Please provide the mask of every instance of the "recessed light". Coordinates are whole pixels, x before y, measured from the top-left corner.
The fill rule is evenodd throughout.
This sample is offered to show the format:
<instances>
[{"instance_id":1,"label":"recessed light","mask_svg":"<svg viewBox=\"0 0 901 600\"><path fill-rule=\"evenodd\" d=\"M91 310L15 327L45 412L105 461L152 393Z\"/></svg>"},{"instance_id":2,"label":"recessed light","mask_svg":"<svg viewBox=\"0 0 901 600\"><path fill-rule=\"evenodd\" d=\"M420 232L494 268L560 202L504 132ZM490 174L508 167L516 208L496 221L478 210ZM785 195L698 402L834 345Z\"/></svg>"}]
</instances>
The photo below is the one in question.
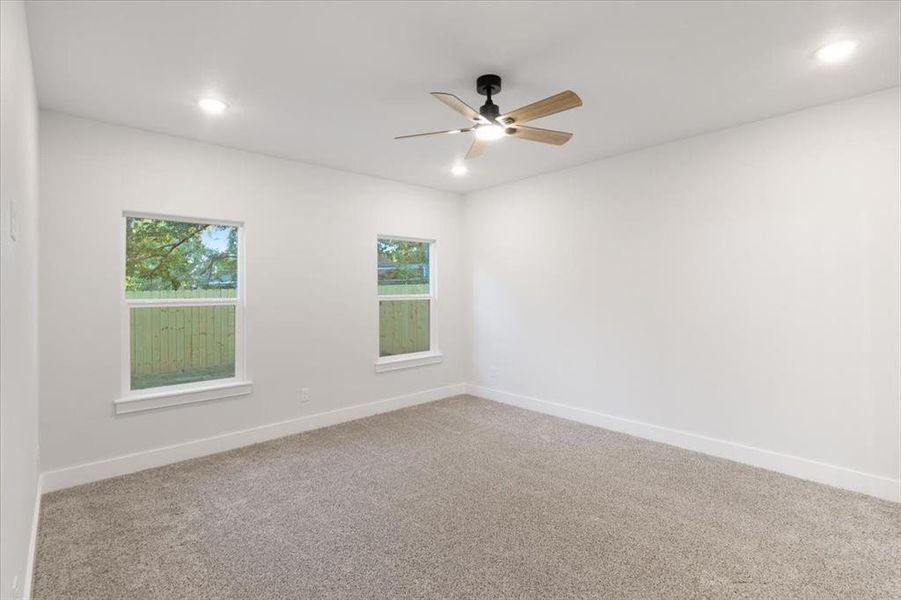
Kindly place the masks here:
<instances>
[{"instance_id":1,"label":"recessed light","mask_svg":"<svg viewBox=\"0 0 901 600\"><path fill-rule=\"evenodd\" d=\"M492 141L503 137L505 129L498 125L491 125L484 125L478 126L475 130L476 137L481 140L486 141Z\"/></svg>"},{"instance_id":2,"label":"recessed light","mask_svg":"<svg viewBox=\"0 0 901 600\"><path fill-rule=\"evenodd\" d=\"M197 101L198 106L207 113L216 115L224 113L228 107L226 103L217 99L208 97L204 97Z\"/></svg>"},{"instance_id":3,"label":"recessed light","mask_svg":"<svg viewBox=\"0 0 901 600\"><path fill-rule=\"evenodd\" d=\"M456 164L451 168L451 172L456 176L461 176L465 175L468 171L468 169L465 165L461 164Z\"/></svg>"},{"instance_id":4,"label":"recessed light","mask_svg":"<svg viewBox=\"0 0 901 600\"><path fill-rule=\"evenodd\" d=\"M842 40L827 45L819 49L816 53L816 57L821 61L827 63L833 63L842 61L848 58L856 49L859 45L857 41L851 40Z\"/></svg>"}]
</instances>

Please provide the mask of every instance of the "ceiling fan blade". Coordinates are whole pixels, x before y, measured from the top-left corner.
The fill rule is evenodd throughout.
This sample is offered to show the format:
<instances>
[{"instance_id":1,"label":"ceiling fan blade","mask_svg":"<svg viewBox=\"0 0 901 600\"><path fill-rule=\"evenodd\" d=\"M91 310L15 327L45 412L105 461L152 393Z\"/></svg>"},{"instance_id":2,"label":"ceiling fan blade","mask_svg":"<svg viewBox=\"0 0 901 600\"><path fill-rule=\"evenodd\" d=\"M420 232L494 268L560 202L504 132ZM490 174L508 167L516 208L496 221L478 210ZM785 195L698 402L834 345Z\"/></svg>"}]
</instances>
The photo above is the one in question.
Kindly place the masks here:
<instances>
[{"instance_id":1,"label":"ceiling fan blade","mask_svg":"<svg viewBox=\"0 0 901 600\"><path fill-rule=\"evenodd\" d=\"M516 126L511 135L518 138L539 142L557 145L562 145L569 141L573 135L572 133L560 131L537 128L524 126Z\"/></svg>"},{"instance_id":2,"label":"ceiling fan blade","mask_svg":"<svg viewBox=\"0 0 901 600\"><path fill-rule=\"evenodd\" d=\"M520 124L567 110L581 106L582 102L578 95L568 90L555 95L517 109L498 117L497 121L503 125Z\"/></svg>"},{"instance_id":3,"label":"ceiling fan blade","mask_svg":"<svg viewBox=\"0 0 901 600\"><path fill-rule=\"evenodd\" d=\"M459 129L439 131L423 133L407 135L398 136L393 139L404 139L425 136L437 135L442 134L454 134L468 132L473 128L466 128L464 129Z\"/></svg>"},{"instance_id":4,"label":"ceiling fan blade","mask_svg":"<svg viewBox=\"0 0 901 600\"><path fill-rule=\"evenodd\" d=\"M484 119L479 112L472 108L459 98L452 94L440 92L431 92L431 95L472 121L481 123Z\"/></svg>"},{"instance_id":5,"label":"ceiling fan blade","mask_svg":"<svg viewBox=\"0 0 901 600\"><path fill-rule=\"evenodd\" d=\"M475 158L481 155L485 149L488 145L488 142L477 137L473 141L473 142L464 158L467 160Z\"/></svg>"}]
</instances>

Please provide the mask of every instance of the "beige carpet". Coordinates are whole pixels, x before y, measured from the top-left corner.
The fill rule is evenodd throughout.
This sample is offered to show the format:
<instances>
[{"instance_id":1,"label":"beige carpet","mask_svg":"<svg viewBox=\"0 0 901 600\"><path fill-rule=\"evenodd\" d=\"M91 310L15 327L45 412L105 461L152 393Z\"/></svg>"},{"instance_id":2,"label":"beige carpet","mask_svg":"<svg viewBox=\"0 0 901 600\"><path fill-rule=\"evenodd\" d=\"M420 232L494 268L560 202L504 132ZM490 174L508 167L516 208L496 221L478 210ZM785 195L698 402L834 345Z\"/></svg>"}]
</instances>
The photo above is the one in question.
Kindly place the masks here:
<instances>
[{"instance_id":1,"label":"beige carpet","mask_svg":"<svg viewBox=\"0 0 901 600\"><path fill-rule=\"evenodd\" d=\"M666 446L474 398L458 397L225 453L48 494L43 498L34 586L35 599L171 599L604 598L901 598L901 508L897 505Z\"/></svg>"}]
</instances>

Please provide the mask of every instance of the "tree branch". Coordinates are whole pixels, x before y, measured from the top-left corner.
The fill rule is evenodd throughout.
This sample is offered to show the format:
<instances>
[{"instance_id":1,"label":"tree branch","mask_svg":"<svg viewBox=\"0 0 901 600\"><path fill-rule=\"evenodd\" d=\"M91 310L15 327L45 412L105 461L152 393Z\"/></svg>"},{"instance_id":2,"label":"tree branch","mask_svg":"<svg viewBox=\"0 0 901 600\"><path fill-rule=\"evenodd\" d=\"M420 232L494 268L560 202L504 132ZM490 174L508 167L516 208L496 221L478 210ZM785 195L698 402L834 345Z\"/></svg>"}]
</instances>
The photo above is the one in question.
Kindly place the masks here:
<instances>
[{"instance_id":1,"label":"tree branch","mask_svg":"<svg viewBox=\"0 0 901 600\"><path fill-rule=\"evenodd\" d=\"M204 224L197 224L190 233L176 242L170 245L167 251L159 259L159 263L145 276L148 278L153 278L160 270L168 259L176 249L204 230L210 225ZM147 254L140 259L147 258ZM166 246L160 247L165 248Z\"/></svg>"}]
</instances>

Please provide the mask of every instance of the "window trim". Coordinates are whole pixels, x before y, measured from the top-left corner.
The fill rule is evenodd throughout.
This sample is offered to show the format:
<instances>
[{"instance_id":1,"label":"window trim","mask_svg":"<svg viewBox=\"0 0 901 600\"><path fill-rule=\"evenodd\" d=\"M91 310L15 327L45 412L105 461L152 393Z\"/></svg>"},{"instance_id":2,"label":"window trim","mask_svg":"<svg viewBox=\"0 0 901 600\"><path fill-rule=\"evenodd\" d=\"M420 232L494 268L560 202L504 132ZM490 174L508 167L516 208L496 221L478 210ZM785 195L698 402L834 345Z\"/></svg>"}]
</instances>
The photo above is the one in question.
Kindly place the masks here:
<instances>
[{"instance_id":1,"label":"window trim","mask_svg":"<svg viewBox=\"0 0 901 600\"><path fill-rule=\"evenodd\" d=\"M376 372L379 373L392 371L440 363L443 361L443 353L436 351L428 351L424 352L412 353L400 355L384 357L380 357L376 360L375 367Z\"/></svg>"},{"instance_id":2,"label":"window trim","mask_svg":"<svg viewBox=\"0 0 901 600\"><path fill-rule=\"evenodd\" d=\"M114 404L116 414L126 414L175 406L228 398L252 394L253 388L253 381L214 380L215 385L208 385L188 390L170 391L165 388L174 386L153 389L166 391L146 394L117 399Z\"/></svg>"},{"instance_id":3,"label":"window trim","mask_svg":"<svg viewBox=\"0 0 901 600\"><path fill-rule=\"evenodd\" d=\"M375 248L375 264L378 265L378 240L383 239L425 243L429 244L429 294L419 294L381 295L378 291L378 269L375 270L376 311L375 362L375 372L380 373L440 363L444 358L439 348L438 329L438 287L439 281L437 265L437 243L435 239L386 234L377 234ZM400 301L403 300L429 300L429 338L430 346L428 351L410 353L381 357L380 350L379 302L384 301Z\"/></svg>"},{"instance_id":4,"label":"window trim","mask_svg":"<svg viewBox=\"0 0 901 600\"><path fill-rule=\"evenodd\" d=\"M120 243L120 287L121 369L120 396L114 401L115 413L120 414L155 409L250 394L252 390L252 382L246 376L245 288L246 284L246 236L243 222L178 215L129 211L123 211L121 216ZM236 294L234 298L201 298L127 299L125 290L127 241L127 218L142 218L237 227L238 254ZM137 308L194 306L205 306L209 305L233 305L235 309L235 373L234 377L131 390L131 362L130 309Z\"/></svg>"}]
</instances>

